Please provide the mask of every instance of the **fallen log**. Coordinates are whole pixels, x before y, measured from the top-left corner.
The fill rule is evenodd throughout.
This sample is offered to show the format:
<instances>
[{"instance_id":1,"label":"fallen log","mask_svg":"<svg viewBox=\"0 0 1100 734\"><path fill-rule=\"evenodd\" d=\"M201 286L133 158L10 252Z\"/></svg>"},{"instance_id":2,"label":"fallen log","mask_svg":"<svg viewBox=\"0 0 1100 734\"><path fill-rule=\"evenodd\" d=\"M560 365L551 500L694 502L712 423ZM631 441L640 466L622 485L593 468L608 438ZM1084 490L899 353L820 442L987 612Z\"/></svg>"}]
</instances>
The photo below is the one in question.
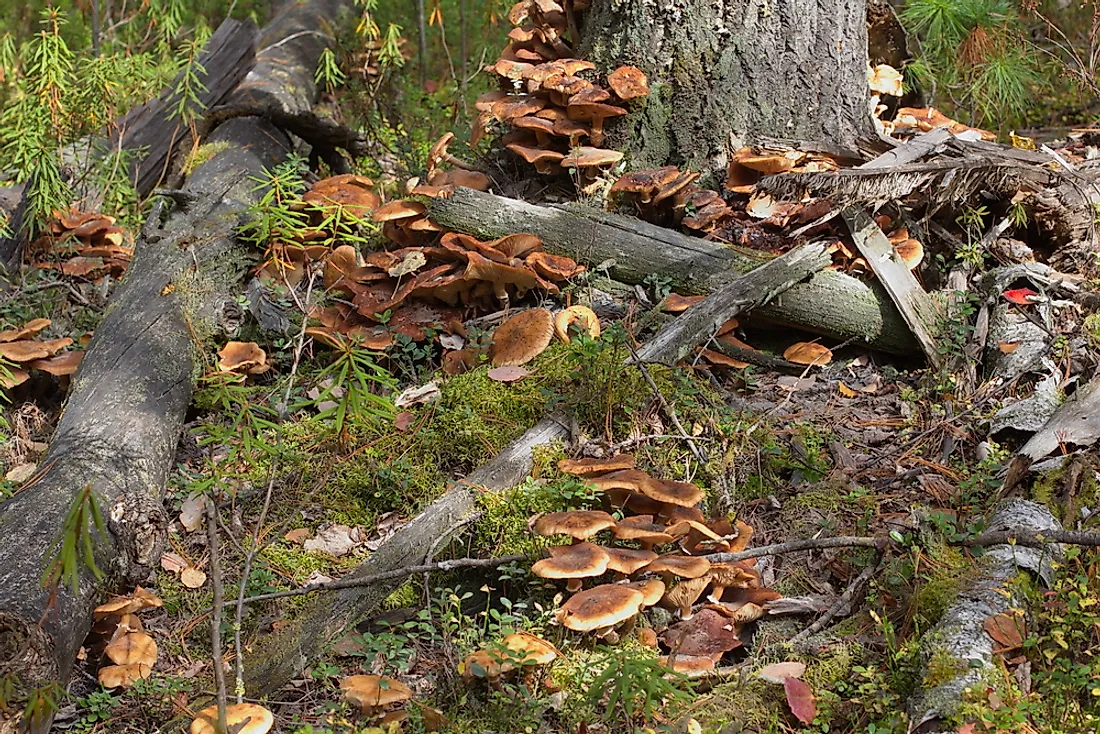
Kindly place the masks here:
<instances>
[{"instance_id":1,"label":"fallen log","mask_svg":"<svg viewBox=\"0 0 1100 734\"><path fill-rule=\"evenodd\" d=\"M1021 571L1031 572L1048 586L1052 580L1054 566L1064 561L1064 547L1051 543L1036 549L1014 544L992 545L977 562L978 575L967 582L938 623L922 636L920 654L924 669L921 679L927 683L907 702L911 732L926 733L956 731L956 726L947 724L962 708L966 689L982 690L989 676L1001 676L1001 670L994 661L995 641L986 631L985 620L1002 615L1009 616L1022 605L1018 589L1013 582ZM1027 532L1040 534L1061 531L1060 524L1045 507L1029 501L1013 500L999 506L990 517L988 525L990 532ZM953 669L957 672L945 676L943 671Z\"/></svg>"},{"instance_id":2,"label":"fallen log","mask_svg":"<svg viewBox=\"0 0 1100 734\"><path fill-rule=\"evenodd\" d=\"M189 125L173 116L175 109L174 90L181 76L177 77L160 96L136 107L110 125L104 134L90 136L69 147L63 154L77 198L89 199L83 204L89 211L98 208L100 193L93 190L92 173L97 161L119 150L130 152L129 175L140 198L148 196L171 170L170 165L182 141L190 135ZM254 66L258 31L252 23L228 19L223 21L207 41L197 63L205 70L196 74L202 87L197 90L197 99L204 109L219 104L236 88ZM9 268L18 261L26 233L24 227L25 202L23 196L25 189L20 192L18 202L9 208L13 213L8 230L11 234L0 241L0 258Z\"/></svg>"},{"instance_id":3,"label":"fallen log","mask_svg":"<svg viewBox=\"0 0 1100 734\"><path fill-rule=\"evenodd\" d=\"M74 379L68 401L44 459L39 477L0 506L0 678L6 683L7 701L0 718L0 733L19 726L20 700L43 683L65 681L91 623L91 612L104 590L145 582L156 566L164 545L167 522L161 500L196 375L202 370L204 326L231 295L245 261L233 236L249 204L259 197L251 178L284 159L294 146L288 135L262 118L238 118L217 127L209 139L226 147L195 169L187 181L182 199L191 203L160 219L167 207L161 201L138 241L134 260L90 346ZM309 107L315 97L314 68L330 39L325 32L345 4L340 0L314 0L289 6L265 28L255 68L249 73L246 93L234 95L241 101L279 101L291 112ZM58 539L68 511L86 488L90 488L109 521L106 536L91 532L96 565L106 574L101 580L80 563L78 590L42 588L43 573L56 557ZM32 728L38 732L50 728L47 720Z\"/></svg>"},{"instance_id":4,"label":"fallen log","mask_svg":"<svg viewBox=\"0 0 1100 734\"><path fill-rule=\"evenodd\" d=\"M453 230L487 238L528 231L540 237L548 251L594 265L611 261L610 272L617 280L640 284L649 273L669 278L673 289L682 294L708 294L771 259L759 253L686 235L637 220L578 206L541 206L462 188L451 197L433 199L428 212L432 220ZM920 355L920 348L888 295L876 284L867 283L835 271L822 271L753 313L776 324L796 327L841 340L856 338L878 350L906 356Z\"/></svg>"}]
</instances>

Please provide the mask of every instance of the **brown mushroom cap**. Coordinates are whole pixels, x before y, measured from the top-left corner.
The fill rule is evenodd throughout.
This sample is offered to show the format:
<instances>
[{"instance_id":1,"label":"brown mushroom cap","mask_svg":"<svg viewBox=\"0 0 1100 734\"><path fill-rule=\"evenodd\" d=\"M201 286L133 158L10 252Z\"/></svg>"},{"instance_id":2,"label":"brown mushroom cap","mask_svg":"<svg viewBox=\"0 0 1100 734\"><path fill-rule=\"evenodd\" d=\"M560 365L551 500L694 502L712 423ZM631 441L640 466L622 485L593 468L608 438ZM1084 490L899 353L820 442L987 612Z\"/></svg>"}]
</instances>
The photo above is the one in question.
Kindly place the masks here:
<instances>
[{"instance_id":1,"label":"brown mushroom cap","mask_svg":"<svg viewBox=\"0 0 1100 734\"><path fill-rule=\"evenodd\" d=\"M550 664L557 656L557 650L549 643L534 635L524 632L507 635L501 639L501 649L478 650L467 657L464 662L464 677L482 677L473 671L475 665L484 672L484 677L495 678L521 666Z\"/></svg>"},{"instance_id":2,"label":"brown mushroom cap","mask_svg":"<svg viewBox=\"0 0 1100 734\"><path fill-rule=\"evenodd\" d=\"M660 502L687 507L693 507L704 499L705 493L698 487L691 483L666 480L653 480L642 485L639 491Z\"/></svg>"},{"instance_id":3,"label":"brown mushroom cap","mask_svg":"<svg viewBox=\"0 0 1100 734\"><path fill-rule=\"evenodd\" d=\"M615 538L623 540L636 540L642 545L643 549L648 549L653 545L673 542L675 538L667 533L665 527L653 523L653 515L638 515L622 519L617 523L613 533Z\"/></svg>"},{"instance_id":4,"label":"brown mushroom cap","mask_svg":"<svg viewBox=\"0 0 1100 734\"><path fill-rule=\"evenodd\" d=\"M604 499L610 508L620 511L628 511L635 514L657 516L669 506L654 500L640 493L622 489L610 489L603 493Z\"/></svg>"},{"instance_id":5,"label":"brown mushroom cap","mask_svg":"<svg viewBox=\"0 0 1100 734\"><path fill-rule=\"evenodd\" d=\"M613 547L602 548L609 557L607 569L629 575L634 573L648 565L658 558L658 554L648 550L641 550Z\"/></svg>"},{"instance_id":6,"label":"brown mushroom cap","mask_svg":"<svg viewBox=\"0 0 1100 734\"><path fill-rule=\"evenodd\" d=\"M641 491L641 487L645 484L655 480L648 474L640 470L634 469L626 469L607 473L589 480L599 492L617 488L635 491Z\"/></svg>"},{"instance_id":7,"label":"brown mushroom cap","mask_svg":"<svg viewBox=\"0 0 1100 734\"><path fill-rule=\"evenodd\" d=\"M569 326L576 324L593 339L599 338L601 331L600 324L597 316L589 307L577 305L562 310L555 317L554 327L556 336L565 343L570 343Z\"/></svg>"},{"instance_id":8,"label":"brown mushroom cap","mask_svg":"<svg viewBox=\"0 0 1100 734\"><path fill-rule=\"evenodd\" d=\"M640 202L644 204L650 203L660 190L680 176L679 168L670 165L655 169L628 173L618 178L609 191L610 195L631 194L637 194Z\"/></svg>"},{"instance_id":9,"label":"brown mushroom cap","mask_svg":"<svg viewBox=\"0 0 1100 734\"><path fill-rule=\"evenodd\" d=\"M557 615L559 621L568 629L584 632L613 626L633 617L639 612L645 600L645 596L641 591L624 586L611 584L598 586L575 594L562 606Z\"/></svg>"},{"instance_id":10,"label":"brown mushroom cap","mask_svg":"<svg viewBox=\"0 0 1100 734\"><path fill-rule=\"evenodd\" d=\"M649 91L646 75L640 69L627 65L619 67L608 75L607 81L610 88L620 100L627 101L648 95Z\"/></svg>"},{"instance_id":11,"label":"brown mushroom cap","mask_svg":"<svg viewBox=\"0 0 1100 734\"><path fill-rule=\"evenodd\" d=\"M565 158L565 154L549 149L524 145L520 143L509 143L505 147L522 158L529 163L533 164L538 172L543 174L554 173L556 167Z\"/></svg>"},{"instance_id":12,"label":"brown mushroom cap","mask_svg":"<svg viewBox=\"0 0 1100 734\"><path fill-rule=\"evenodd\" d=\"M578 540L585 540L604 530L615 527L615 520L611 515L603 511L583 510L545 513L534 522L533 528L536 533L543 536L562 535L567 535Z\"/></svg>"},{"instance_id":13,"label":"brown mushroom cap","mask_svg":"<svg viewBox=\"0 0 1100 734\"><path fill-rule=\"evenodd\" d=\"M696 507L688 507L672 504L662 503L662 510L656 513L661 520L671 525L684 521L691 521L705 524L705 518L701 510Z\"/></svg>"},{"instance_id":14,"label":"brown mushroom cap","mask_svg":"<svg viewBox=\"0 0 1100 734\"><path fill-rule=\"evenodd\" d=\"M37 318L28 322L21 327L14 329L0 332L0 342L9 342L27 339L34 336L52 323L50 319L44 318Z\"/></svg>"},{"instance_id":15,"label":"brown mushroom cap","mask_svg":"<svg viewBox=\"0 0 1100 734\"><path fill-rule=\"evenodd\" d=\"M386 676L370 675L354 675L340 680L340 688L345 691L345 697L358 703L365 711L406 701L412 698L413 692L409 687L397 680Z\"/></svg>"},{"instance_id":16,"label":"brown mushroom cap","mask_svg":"<svg viewBox=\"0 0 1100 734\"><path fill-rule=\"evenodd\" d=\"M648 572L659 573L666 575L675 576L686 579L694 579L703 577L709 572L711 565L706 558L697 556L663 555L643 569Z\"/></svg>"},{"instance_id":17,"label":"brown mushroom cap","mask_svg":"<svg viewBox=\"0 0 1100 734\"><path fill-rule=\"evenodd\" d=\"M565 546L555 546L548 549L551 554L550 558L538 561L532 565L532 572L541 578L574 580L597 576L606 572L610 558L604 549L591 543L583 542Z\"/></svg>"},{"instance_id":18,"label":"brown mushroom cap","mask_svg":"<svg viewBox=\"0 0 1100 734\"><path fill-rule=\"evenodd\" d=\"M508 319L494 331L492 344L489 351L490 360L494 366L522 365L541 353L548 347L553 336L553 315L547 309L537 308L522 312Z\"/></svg>"},{"instance_id":19,"label":"brown mushroom cap","mask_svg":"<svg viewBox=\"0 0 1100 734\"><path fill-rule=\"evenodd\" d=\"M666 591L666 585L661 579L650 579L639 581L627 582L620 585L640 591L644 595L643 606L648 607L655 605L663 598Z\"/></svg>"},{"instance_id":20,"label":"brown mushroom cap","mask_svg":"<svg viewBox=\"0 0 1100 734\"><path fill-rule=\"evenodd\" d=\"M406 200L397 200L388 203L374 210L372 216L372 220L376 222L386 222L393 221L420 216L426 211L427 207L422 203L416 201Z\"/></svg>"},{"instance_id":21,"label":"brown mushroom cap","mask_svg":"<svg viewBox=\"0 0 1100 734\"><path fill-rule=\"evenodd\" d=\"M610 165L620 161L625 155L619 151L587 146L576 147L568 156L563 157L560 164L564 167L589 168Z\"/></svg>"},{"instance_id":22,"label":"brown mushroom cap","mask_svg":"<svg viewBox=\"0 0 1100 734\"><path fill-rule=\"evenodd\" d=\"M55 376L73 375L84 355L84 351L69 351L46 358L32 361L25 364L29 367L43 371Z\"/></svg>"},{"instance_id":23,"label":"brown mushroom cap","mask_svg":"<svg viewBox=\"0 0 1100 734\"><path fill-rule=\"evenodd\" d=\"M265 734L274 726L274 715L264 707L253 703L230 704L226 709L226 722L230 729L238 734ZM200 711L190 726L190 734L213 734L217 731L218 709L216 704Z\"/></svg>"},{"instance_id":24,"label":"brown mushroom cap","mask_svg":"<svg viewBox=\"0 0 1100 734\"><path fill-rule=\"evenodd\" d=\"M565 459L558 462L558 469L566 474L589 477L615 471L635 468L635 460L633 454L619 454L611 457L602 458Z\"/></svg>"}]
</instances>

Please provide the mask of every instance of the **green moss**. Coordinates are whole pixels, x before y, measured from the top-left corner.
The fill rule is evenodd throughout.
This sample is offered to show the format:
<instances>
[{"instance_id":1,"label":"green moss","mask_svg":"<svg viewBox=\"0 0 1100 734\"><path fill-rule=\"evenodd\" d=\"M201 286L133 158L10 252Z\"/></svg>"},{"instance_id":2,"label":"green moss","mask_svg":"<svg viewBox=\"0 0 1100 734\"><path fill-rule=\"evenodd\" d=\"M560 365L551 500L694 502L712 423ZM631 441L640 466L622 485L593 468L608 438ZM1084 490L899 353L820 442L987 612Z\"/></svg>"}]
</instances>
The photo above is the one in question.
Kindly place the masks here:
<instances>
[{"instance_id":1,"label":"green moss","mask_svg":"<svg viewBox=\"0 0 1100 734\"><path fill-rule=\"evenodd\" d=\"M183 173L189 174L200 165L210 160L215 156L231 147L228 142L220 141L204 144L193 150L186 160L183 165Z\"/></svg>"},{"instance_id":2,"label":"green moss","mask_svg":"<svg viewBox=\"0 0 1100 734\"><path fill-rule=\"evenodd\" d=\"M411 580L406 582L396 589L383 601L382 606L383 610L390 610L415 607L421 603L421 599L418 585Z\"/></svg>"},{"instance_id":3,"label":"green moss","mask_svg":"<svg viewBox=\"0 0 1100 734\"><path fill-rule=\"evenodd\" d=\"M272 567L299 583L303 583L315 572L332 571L332 562L328 557L319 553L303 550L295 546L284 544L280 542L267 545L260 550L259 557Z\"/></svg>"},{"instance_id":4,"label":"green moss","mask_svg":"<svg viewBox=\"0 0 1100 734\"><path fill-rule=\"evenodd\" d=\"M930 689L951 681L966 673L967 669L966 664L945 648L939 647L934 647L927 663L922 683L922 688Z\"/></svg>"}]
</instances>

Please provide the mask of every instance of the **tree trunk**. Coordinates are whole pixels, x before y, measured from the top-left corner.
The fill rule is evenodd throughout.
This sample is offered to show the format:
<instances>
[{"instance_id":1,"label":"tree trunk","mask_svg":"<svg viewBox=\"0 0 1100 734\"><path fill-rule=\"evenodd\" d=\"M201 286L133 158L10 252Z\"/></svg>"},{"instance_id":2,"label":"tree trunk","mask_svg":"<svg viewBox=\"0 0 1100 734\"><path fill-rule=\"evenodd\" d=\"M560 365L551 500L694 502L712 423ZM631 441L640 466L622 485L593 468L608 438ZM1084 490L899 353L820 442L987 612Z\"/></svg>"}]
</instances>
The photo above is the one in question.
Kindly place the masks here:
<instances>
[{"instance_id":1,"label":"tree trunk","mask_svg":"<svg viewBox=\"0 0 1100 734\"><path fill-rule=\"evenodd\" d=\"M593 0L585 18L579 57L593 61L604 72L626 63L646 71L651 91L642 110L628 117L610 146L628 151L636 170L671 164L722 176L731 150L766 138L804 141L857 156L862 143L875 140L866 75L868 61L865 0L822 0Z\"/></svg>"},{"instance_id":2,"label":"tree trunk","mask_svg":"<svg viewBox=\"0 0 1100 734\"><path fill-rule=\"evenodd\" d=\"M209 138L228 147L195 169L185 188L194 203L160 221L158 207L137 244L135 258L83 360L37 479L0 506L0 678L6 682L6 707L0 717L0 733L19 728L19 702L33 688L50 681L65 681L91 623L91 612L104 591L146 581L162 554L167 523L161 498L197 373L202 370L203 326L231 295L246 259L232 237L246 209L259 195L251 178L284 159L293 147L288 135L262 118L236 118L217 128ZM344 0L313 0L287 8L265 30L257 63L233 101L276 101L292 112L311 106L315 94L314 69L330 38L325 32L345 5ZM101 582L82 566L78 594L60 587L52 597L39 581L55 554L64 519L75 498L85 487L92 487L110 527L106 538L94 533L96 565L107 574ZM49 728L48 720L33 727L38 732Z\"/></svg>"}]
</instances>

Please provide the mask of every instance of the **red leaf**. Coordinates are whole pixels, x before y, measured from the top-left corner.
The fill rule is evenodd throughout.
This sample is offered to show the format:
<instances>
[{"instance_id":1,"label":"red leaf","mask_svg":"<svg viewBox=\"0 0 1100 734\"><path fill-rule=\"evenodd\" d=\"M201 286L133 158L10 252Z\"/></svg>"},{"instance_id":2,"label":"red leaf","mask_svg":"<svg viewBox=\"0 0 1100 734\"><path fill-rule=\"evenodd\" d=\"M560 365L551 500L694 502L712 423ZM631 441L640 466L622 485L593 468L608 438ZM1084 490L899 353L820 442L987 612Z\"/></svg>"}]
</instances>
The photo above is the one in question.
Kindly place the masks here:
<instances>
[{"instance_id":1,"label":"red leaf","mask_svg":"<svg viewBox=\"0 0 1100 734\"><path fill-rule=\"evenodd\" d=\"M983 622L983 629L999 646L998 652L1007 652L1022 647L1025 635L1025 631L1023 627L1023 621L1019 615L1011 612L988 616Z\"/></svg>"},{"instance_id":2,"label":"red leaf","mask_svg":"<svg viewBox=\"0 0 1100 734\"><path fill-rule=\"evenodd\" d=\"M394 424L397 429L398 430L403 432L408 430L414 419L414 417L412 413L408 411L404 411L395 415Z\"/></svg>"},{"instance_id":3,"label":"red leaf","mask_svg":"<svg viewBox=\"0 0 1100 734\"><path fill-rule=\"evenodd\" d=\"M787 701L792 712L798 720L804 724L809 725L816 715L816 700L810 687L804 682L796 678L788 677L783 680Z\"/></svg>"},{"instance_id":4,"label":"red leaf","mask_svg":"<svg viewBox=\"0 0 1100 734\"><path fill-rule=\"evenodd\" d=\"M1006 299L1014 303L1021 305L1027 305L1033 302L1030 298L1038 297L1040 294L1026 287L1022 288L1006 290L1003 294Z\"/></svg>"},{"instance_id":5,"label":"red leaf","mask_svg":"<svg viewBox=\"0 0 1100 734\"><path fill-rule=\"evenodd\" d=\"M517 365L518 366L504 366L494 368L488 371L487 376L492 380L504 383L514 382L523 379L532 373L525 368Z\"/></svg>"}]
</instances>

